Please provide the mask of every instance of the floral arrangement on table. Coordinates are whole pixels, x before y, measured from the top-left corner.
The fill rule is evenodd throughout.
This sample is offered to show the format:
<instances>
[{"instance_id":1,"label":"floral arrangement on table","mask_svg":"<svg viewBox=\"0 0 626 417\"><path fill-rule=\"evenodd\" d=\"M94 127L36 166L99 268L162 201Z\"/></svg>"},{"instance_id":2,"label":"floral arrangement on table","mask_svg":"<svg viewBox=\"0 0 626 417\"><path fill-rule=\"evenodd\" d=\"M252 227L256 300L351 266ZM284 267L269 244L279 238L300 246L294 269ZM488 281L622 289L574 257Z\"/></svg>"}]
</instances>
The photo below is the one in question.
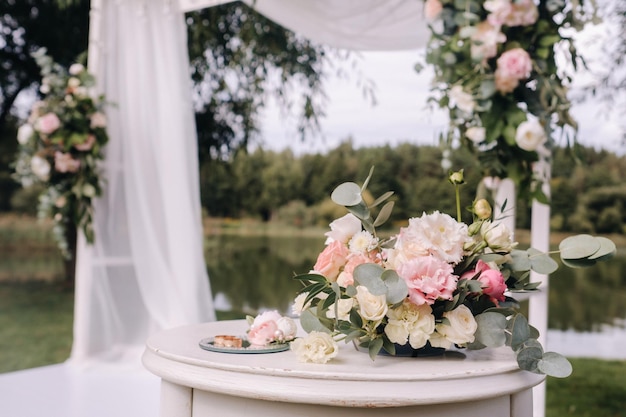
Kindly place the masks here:
<instances>
[{"instance_id":1,"label":"floral arrangement on table","mask_svg":"<svg viewBox=\"0 0 626 417\"><path fill-rule=\"evenodd\" d=\"M544 351L538 340L538 333L518 310L518 304L510 293L518 291L533 291L539 285L528 280L531 269L543 274L554 272L559 265L547 254L534 249L519 250L506 226L493 218L490 204L484 199L476 200L471 208L474 220L469 226L461 222L458 187L463 183L463 171L449 175L457 191L457 219L438 211L408 220L408 225L389 238L382 238L375 230L387 221L393 209L392 192L385 193L369 206L362 197L372 175L371 171L363 186L350 182L339 185L330 196L334 202L347 208L349 213L331 223L325 246L310 273L294 276L305 285L294 302L294 312L300 315L300 324L309 335L290 344L301 361L323 363L338 355L337 341L354 342L363 348L367 348L372 359L383 350L394 356L399 347L449 349L455 347L478 349L508 345L515 352L520 368L563 378L571 373L571 364L558 353ZM559 249L561 260L570 267L582 267L612 257L616 246L608 238L580 235L567 238L561 242ZM371 210L385 202L375 218Z\"/></svg>"},{"instance_id":2,"label":"floral arrangement on table","mask_svg":"<svg viewBox=\"0 0 626 417\"><path fill-rule=\"evenodd\" d=\"M574 144L577 125L569 113L570 102L567 96L567 87L570 77L557 69L557 53L575 69L580 61L572 39L564 34L580 27L591 14L581 3L562 0L425 0L425 16L430 23L431 35L426 54L426 62L434 67L435 75L432 100L440 107L448 110L450 123L446 139L448 146L463 145L476 151L485 176L513 179L520 188L520 192L543 202L548 200L538 185L546 180L542 173L533 175L533 163L540 159L549 160L552 133L557 127L567 138L568 145Z\"/></svg>"},{"instance_id":3,"label":"floral arrangement on table","mask_svg":"<svg viewBox=\"0 0 626 417\"><path fill-rule=\"evenodd\" d=\"M102 181L97 164L104 159L103 147L108 141L103 97L93 98L89 89L94 85L94 79L80 63L72 64L68 72L47 55L43 48L32 54L41 69L42 81L40 91L45 98L34 103L27 121L18 130L19 153L15 165L15 176L25 187L37 184L44 185L44 191L40 194L38 212L40 217L51 217L54 222L53 232L60 249L66 257L70 256L67 231L80 227L89 243L94 241L94 233L92 224L93 212L92 200L102 194Z\"/></svg>"}]
</instances>

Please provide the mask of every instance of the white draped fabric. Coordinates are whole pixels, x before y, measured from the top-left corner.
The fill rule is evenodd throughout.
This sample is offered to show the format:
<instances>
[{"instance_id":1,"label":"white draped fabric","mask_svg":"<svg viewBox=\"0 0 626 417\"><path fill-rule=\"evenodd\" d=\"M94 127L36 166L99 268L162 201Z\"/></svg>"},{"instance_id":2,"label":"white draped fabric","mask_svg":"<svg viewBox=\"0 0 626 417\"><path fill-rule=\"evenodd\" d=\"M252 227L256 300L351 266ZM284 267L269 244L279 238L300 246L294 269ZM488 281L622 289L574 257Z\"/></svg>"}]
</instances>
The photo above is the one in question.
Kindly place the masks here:
<instances>
[{"instance_id":1,"label":"white draped fabric","mask_svg":"<svg viewBox=\"0 0 626 417\"><path fill-rule=\"evenodd\" d=\"M213 303L203 255L201 215L198 182L197 146L190 90L184 11L225 2L214 0L92 0L89 68L96 76L99 89L112 104L107 109L110 137L104 169L107 183L104 195L96 204L95 222L96 243L88 247L81 236L78 256L74 335L71 361L78 364L101 358L116 359L131 352L140 351L147 336L155 331L184 324L214 320ZM415 0L247 0L251 5L271 19L317 42L340 48L379 50L413 49L424 45L427 34L421 11L422 3Z\"/></svg>"}]
</instances>

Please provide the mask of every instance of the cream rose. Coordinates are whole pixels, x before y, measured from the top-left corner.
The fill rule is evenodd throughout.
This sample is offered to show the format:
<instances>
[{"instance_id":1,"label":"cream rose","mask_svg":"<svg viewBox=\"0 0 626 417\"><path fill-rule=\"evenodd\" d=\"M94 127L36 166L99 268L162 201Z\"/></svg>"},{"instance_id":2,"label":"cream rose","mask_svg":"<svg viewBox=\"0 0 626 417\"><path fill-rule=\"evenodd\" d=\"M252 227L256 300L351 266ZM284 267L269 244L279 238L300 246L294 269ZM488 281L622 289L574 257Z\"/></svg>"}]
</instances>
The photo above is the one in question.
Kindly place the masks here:
<instances>
[{"instance_id":1,"label":"cream rose","mask_svg":"<svg viewBox=\"0 0 626 417\"><path fill-rule=\"evenodd\" d=\"M326 314L327 318L333 319L336 318L340 320L349 321L350 319L350 312L354 304L354 299L350 298L344 298L346 299L341 299L336 303L330 306ZM337 318L335 315L335 306L338 314Z\"/></svg>"},{"instance_id":2,"label":"cream rose","mask_svg":"<svg viewBox=\"0 0 626 417\"><path fill-rule=\"evenodd\" d=\"M539 122L535 120L523 121L519 126L518 126L515 139L518 146L527 151L535 151L546 142L547 138L545 130Z\"/></svg>"},{"instance_id":3,"label":"cream rose","mask_svg":"<svg viewBox=\"0 0 626 417\"><path fill-rule=\"evenodd\" d=\"M323 364L337 356L338 352L338 346L330 334L316 331L313 331L305 337L296 339L290 343L290 347L300 362L309 362Z\"/></svg>"},{"instance_id":4,"label":"cream rose","mask_svg":"<svg viewBox=\"0 0 626 417\"><path fill-rule=\"evenodd\" d=\"M485 221L481 227L481 234L484 240L492 250L500 252L509 252L518 244L513 241L512 233L506 225L502 223L493 224L491 221Z\"/></svg>"},{"instance_id":5,"label":"cream rose","mask_svg":"<svg viewBox=\"0 0 626 417\"><path fill-rule=\"evenodd\" d=\"M480 127L474 126L467 129L465 134L468 139L475 143L479 143L485 140L486 133L485 132L485 127Z\"/></svg>"},{"instance_id":6,"label":"cream rose","mask_svg":"<svg viewBox=\"0 0 626 417\"><path fill-rule=\"evenodd\" d=\"M461 345L474 341L474 334L477 329L477 323L470 309L464 305L461 305L455 309L444 313L443 315L447 320L449 324L441 323L436 325L436 334L440 337L431 337L430 341L432 346L439 347L450 348L452 344Z\"/></svg>"},{"instance_id":7,"label":"cream rose","mask_svg":"<svg viewBox=\"0 0 626 417\"><path fill-rule=\"evenodd\" d=\"M357 292L356 299L359 306L359 311L362 318L366 320L375 321L379 321L383 319L387 312L388 308L385 295L372 295L365 286L357 286Z\"/></svg>"},{"instance_id":8,"label":"cream rose","mask_svg":"<svg viewBox=\"0 0 626 417\"><path fill-rule=\"evenodd\" d=\"M23 145L27 144L34 133L34 130L31 124L24 124L18 129L17 136L17 140L19 144Z\"/></svg>"},{"instance_id":9,"label":"cream rose","mask_svg":"<svg viewBox=\"0 0 626 417\"><path fill-rule=\"evenodd\" d=\"M450 89L449 95L451 99L455 104L457 108L467 113L472 113L474 109L475 105L472 95L468 94L463 90L462 86L456 85Z\"/></svg>"},{"instance_id":10,"label":"cream rose","mask_svg":"<svg viewBox=\"0 0 626 417\"><path fill-rule=\"evenodd\" d=\"M38 178L43 181L47 181L50 176L51 167L49 163L46 159L36 155L31 159L31 169L34 175Z\"/></svg>"}]
</instances>

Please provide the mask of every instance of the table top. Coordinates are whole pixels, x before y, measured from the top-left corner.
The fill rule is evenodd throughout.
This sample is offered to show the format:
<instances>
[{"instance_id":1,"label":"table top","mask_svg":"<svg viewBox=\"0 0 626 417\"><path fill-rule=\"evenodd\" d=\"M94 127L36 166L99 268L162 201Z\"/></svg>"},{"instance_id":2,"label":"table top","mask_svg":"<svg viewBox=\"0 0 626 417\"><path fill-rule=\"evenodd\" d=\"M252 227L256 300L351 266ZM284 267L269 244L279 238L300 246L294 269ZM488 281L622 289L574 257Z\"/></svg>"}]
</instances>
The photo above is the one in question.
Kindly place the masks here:
<instances>
[{"instance_id":1,"label":"table top","mask_svg":"<svg viewBox=\"0 0 626 417\"><path fill-rule=\"evenodd\" d=\"M248 325L245 320L213 322L181 327L158 333L148 339L143 360L147 369L164 379L177 384L210 391L256 398L260 397L272 400L334 405L380 407L438 403L486 398L521 391L540 383L545 377L519 369L509 347L476 351L450 351L440 357L410 358L379 356L373 362L367 353L357 351L352 344L340 343L340 354L327 364L299 363L292 351L261 354L237 354L206 351L199 346L200 340L220 334L245 335Z\"/></svg>"}]
</instances>

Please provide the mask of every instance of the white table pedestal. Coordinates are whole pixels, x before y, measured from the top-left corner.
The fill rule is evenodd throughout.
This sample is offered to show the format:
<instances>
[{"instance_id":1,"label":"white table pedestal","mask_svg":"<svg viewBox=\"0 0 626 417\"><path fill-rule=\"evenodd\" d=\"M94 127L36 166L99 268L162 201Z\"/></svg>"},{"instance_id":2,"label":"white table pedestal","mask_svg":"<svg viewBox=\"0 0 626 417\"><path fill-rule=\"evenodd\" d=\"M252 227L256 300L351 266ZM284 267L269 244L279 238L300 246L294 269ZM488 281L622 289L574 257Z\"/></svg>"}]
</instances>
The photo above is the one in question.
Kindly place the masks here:
<instances>
[{"instance_id":1,"label":"white table pedestal","mask_svg":"<svg viewBox=\"0 0 626 417\"><path fill-rule=\"evenodd\" d=\"M198 341L219 334L244 335L248 326L244 320L207 323L177 328L159 333L149 338L143 358L145 368L162 378L161 417L246 416L296 417L301 416L406 416L437 417L462 416L532 417L532 387L543 380L543 376L519 370L509 348L487 349L480 351L447 352L444 356L431 358L406 358L379 356L372 362L366 353L357 352L352 345L340 344L340 355L326 365L299 363L292 351L264 354L236 354L209 352L199 348Z\"/></svg>"}]
</instances>

